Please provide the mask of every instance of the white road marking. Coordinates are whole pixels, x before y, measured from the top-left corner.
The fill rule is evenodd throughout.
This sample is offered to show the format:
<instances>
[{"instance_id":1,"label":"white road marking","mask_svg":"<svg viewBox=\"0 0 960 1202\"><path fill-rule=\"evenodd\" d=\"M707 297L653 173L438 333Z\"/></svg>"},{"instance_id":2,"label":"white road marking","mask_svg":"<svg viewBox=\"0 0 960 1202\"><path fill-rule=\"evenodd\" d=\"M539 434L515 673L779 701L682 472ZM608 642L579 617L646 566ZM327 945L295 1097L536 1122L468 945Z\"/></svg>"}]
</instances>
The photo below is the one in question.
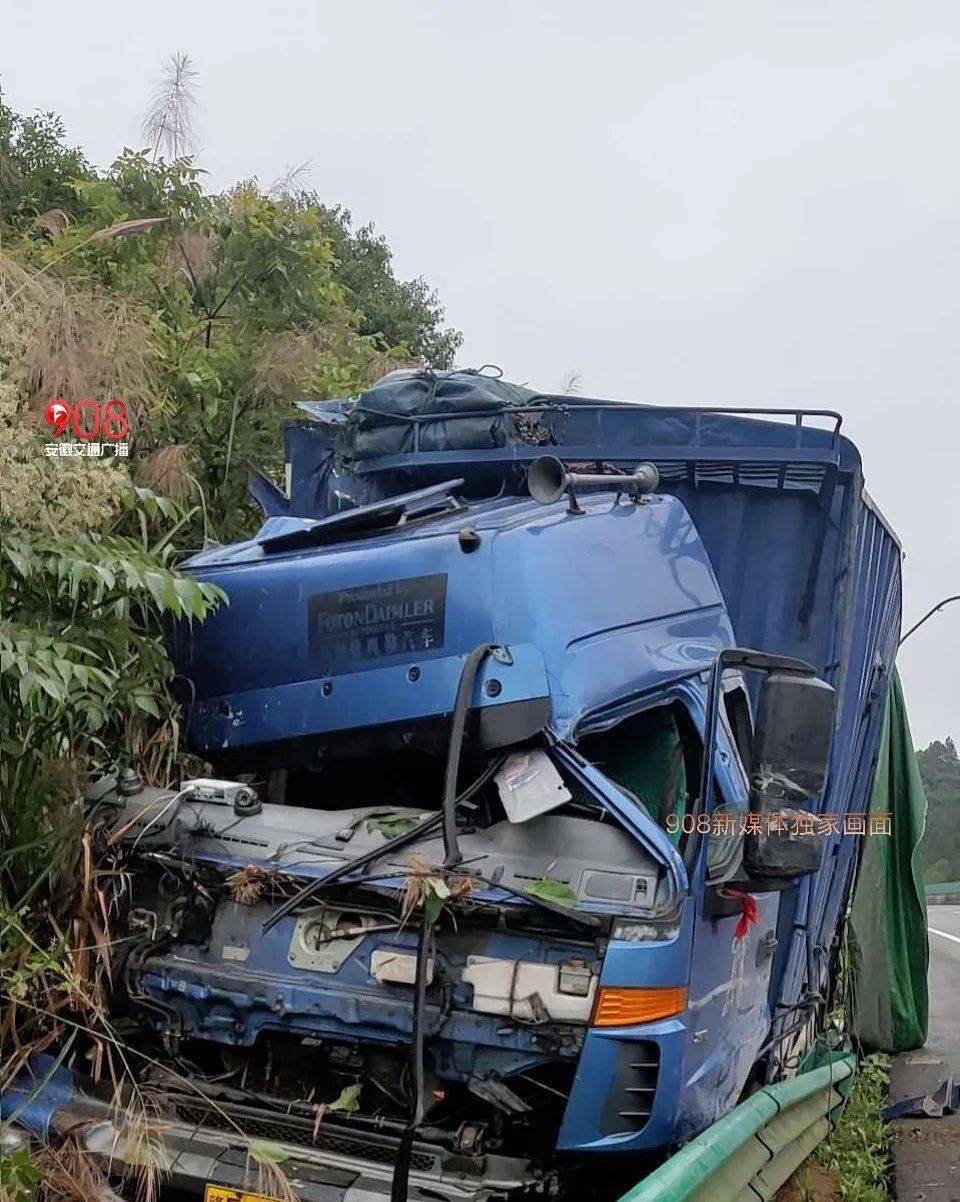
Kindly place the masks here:
<instances>
[{"instance_id":1,"label":"white road marking","mask_svg":"<svg viewBox=\"0 0 960 1202\"><path fill-rule=\"evenodd\" d=\"M954 942L960 945L960 936L931 927L927 927L928 931L938 935Z\"/></svg>"}]
</instances>

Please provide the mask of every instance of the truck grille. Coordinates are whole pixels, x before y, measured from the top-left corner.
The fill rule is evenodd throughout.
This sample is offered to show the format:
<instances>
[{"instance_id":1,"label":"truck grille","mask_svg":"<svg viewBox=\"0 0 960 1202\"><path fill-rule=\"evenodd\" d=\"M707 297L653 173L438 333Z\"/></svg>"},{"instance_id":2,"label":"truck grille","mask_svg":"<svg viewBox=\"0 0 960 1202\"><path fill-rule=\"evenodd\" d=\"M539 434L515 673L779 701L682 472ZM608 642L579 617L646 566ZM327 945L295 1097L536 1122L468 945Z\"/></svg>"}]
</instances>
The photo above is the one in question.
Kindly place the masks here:
<instances>
[{"instance_id":1,"label":"truck grille","mask_svg":"<svg viewBox=\"0 0 960 1202\"><path fill-rule=\"evenodd\" d=\"M185 1124L241 1134L247 1138L256 1138L308 1147L318 1151L384 1165L393 1165L396 1159L397 1141L389 1136L379 1135L370 1138L362 1133L350 1133L321 1122L314 1137L313 1124L307 1120L223 1103L217 1109L198 1103L177 1101L175 1108L178 1120ZM426 1151L419 1151L414 1147L411 1157L411 1166L414 1171L429 1173L437 1169L437 1158Z\"/></svg>"}]
</instances>

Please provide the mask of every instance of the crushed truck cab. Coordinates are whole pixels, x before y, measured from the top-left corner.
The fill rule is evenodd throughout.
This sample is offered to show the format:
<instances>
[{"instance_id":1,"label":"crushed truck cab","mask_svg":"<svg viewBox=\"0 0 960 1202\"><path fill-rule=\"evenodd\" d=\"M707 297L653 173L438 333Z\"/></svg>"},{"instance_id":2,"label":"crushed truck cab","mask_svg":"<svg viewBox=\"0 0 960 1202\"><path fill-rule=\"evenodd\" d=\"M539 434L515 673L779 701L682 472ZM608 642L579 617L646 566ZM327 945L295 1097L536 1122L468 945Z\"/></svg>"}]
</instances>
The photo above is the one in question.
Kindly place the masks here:
<instances>
[{"instance_id":1,"label":"crushed truck cab","mask_svg":"<svg viewBox=\"0 0 960 1202\"><path fill-rule=\"evenodd\" d=\"M899 618L899 549L865 494L853 445L801 414L760 416L537 397L470 373L397 373L356 401L317 406L287 428L288 488L252 482L267 518L252 540L195 555L186 570L224 590L230 601L206 622L171 632L191 745L211 774L163 793L126 778L96 800L125 878L126 947L116 985L117 1015L152 1049L145 1074L169 1118L168 1167L180 1186L244 1183L244 1140L268 1137L284 1147L284 1167L302 1198L365 1198L406 1197L484 1200L561 1191L588 1197L598 1155L657 1152L687 1140L734 1106L750 1081L772 1079L826 1000L855 851L839 833L818 829L821 814L864 811ZM99 1106L92 1084L58 1068L65 1094L41 1116Z\"/></svg>"}]
</instances>

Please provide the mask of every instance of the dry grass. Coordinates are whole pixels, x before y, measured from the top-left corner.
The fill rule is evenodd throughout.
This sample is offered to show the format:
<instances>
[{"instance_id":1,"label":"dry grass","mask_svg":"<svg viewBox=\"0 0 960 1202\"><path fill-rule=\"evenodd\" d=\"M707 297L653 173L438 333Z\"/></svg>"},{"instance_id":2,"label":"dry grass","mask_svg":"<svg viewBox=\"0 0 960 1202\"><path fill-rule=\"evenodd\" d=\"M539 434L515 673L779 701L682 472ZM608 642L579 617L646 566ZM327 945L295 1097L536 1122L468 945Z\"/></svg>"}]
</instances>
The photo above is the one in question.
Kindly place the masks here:
<instances>
[{"instance_id":1,"label":"dry grass","mask_svg":"<svg viewBox=\"0 0 960 1202\"><path fill-rule=\"evenodd\" d=\"M137 1089L132 1100L117 1106L117 1116L113 1126L106 1129L106 1146L84 1147L84 1133L94 1129L95 1124L84 1123L74 1128L63 1138L48 1144L38 1151L35 1160L45 1177L40 1197L43 1202L122 1202L109 1183L107 1168L132 1186L132 1193L137 1202L159 1202L163 1180L168 1171L169 1159L164 1140L166 1125L150 1096Z\"/></svg>"},{"instance_id":2,"label":"dry grass","mask_svg":"<svg viewBox=\"0 0 960 1202\"><path fill-rule=\"evenodd\" d=\"M122 1112L123 1157L126 1164L132 1167L129 1174L135 1178L137 1202L158 1202L161 1183L168 1170L168 1158L164 1141L166 1126L152 1097L142 1089L138 1089L134 1096L134 1103L125 1105Z\"/></svg>"},{"instance_id":3,"label":"dry grass","mask_svg":"<svg viewBox=\"0 0 960 1202\"><path fill-rule=\"evenodd\" d=\"M0 937L0 993L5 1003L0 1013L0 1084L16 1075L32 1056L57 1044L66 1034L59 1016L80 1016L91 1030L109 1032L107 1000L110 987L111 953L109 884L112 873L99 870L94 864L91 831L83 827L75 847L71 839L64 842L59 888L51 900L42 937L27 914L5 909ZM93 1035L93 1070L110 1062L103 1036Z\"/></svg>"},{"instance_id":4,"label":"dry grass","mask_svg":"<svg viewBox=\"0 0 960 1202\"><path fill-rule=\"evenodd\" d=\"M36 219L37 225L46 230L55 238L71 225L72 221L68 213L59 208L53 208L41 214Z\"/></svg>"},{"instance_id":5,"label":"dry grass","mask_svg":"<svg viewBox=\"0 0 960 1202\"><path fill-rule=\"evenodd\" d=\"M110 923L125 881L121 863L96 863L92 831L85 826L77 839L63 839L61 873L43 924L27 913L3 910L0 938L0 1085L17 1075L39 1052L58 1053L58 1062L69 1063L68 1057L84 1050L79 1062L94 1081L111 1081L116 1148L106 1150L124 1161L127 1178L134 1183L137 1202L157 1202L168 1159L164 1144L165 1122L153 1092L141 1085L130 1061L138 1052L124 1044L113 1027L108 1004L114 948ZM97 1154L83 1147L83 1125L43 1149L37 1160L46 1177L41 1202L114 1202L115 1197Z\"/></svg>"},{"instance_id":6,"label":"dry grass","mask_svg":"<svg viewBox=\"0 0 960 1202\"><path fill-rule=\"evenodd\" d=\"M295 396L310 388L312 379L326 366L346 357L348 347L355 337L355 331L349 320L343 319L297 331L285 331L275 336L261 348L255 368L258 387L264 391L283 396Z\"/></svg>"},{"instance_id":7,"label":"dry grass","mask_svg":"<svg viewBox=\"0 0 960 1202\"><path fill-rule=\"evenodd\" d=\"M213 300L212 291L207 288L216 246L218 241L217 236L209 232L185 231L178 234L171 240L165 268L172 278L184 277L189 287L203 299Z\"/></svg>"},{"instance_id":8,"label":"dry grass","mask_svg":"<svg viewBox=\"0 0 960 1202\"><path fill-rule=\"evenodd\" d=\"M74 1138L68 1138L58 1145L46 1145L37 1152L35 1160L43 1175L44 1181L42 1188L44 1202L124 1202L110 1187L106 1174L96 1159L78 1145Z\"/></svg>"},{"instance_id":9,"label":"dry grass","mask_svg":"<svg viewBox=\"0 0 960 1202\"><path fill-rule=\"evenodd\" d=\"M561 395L579 395L582 390L582 373L578 370L572 370L566 374L561 382L559 391Z\"/></svg>"},{"instance_id":10,"label":"dry grass","mask_svg":"<svg viewBox=\"0 0 960 1202\"><path fill-rule=\"evenodd\" d=\"M145 727L132 721L126 738L131 749L131 758L137 765L144 782L152 787L171 788L171 783L181 772L183 761L179 722L172 715L150 731ZM189 757L192 763L195 757Z\"/></svg>"},{"instance_id":11,"label":"dry grass","mask_svg":"<svg viewBox=\"0 0 960 1202\"><path fill-rule=\"evenodd\" d=\"M414 371L424 371L426 366L423 360L414 358L396 358L384 353L379 353L373 360L367 369L369 378L372 384L395 371L403 370Z\"/></svg>"},{"instance_id":12,"label":"dry grass","mask_svg":"<svg viewBox=\"0 0 960 1202\"><path fill-rule=\"evenodd\" d=\"M245 1175L245 1189L262 1194L279 1202L298 1202L298 1195L282 1166L286 1154L281 1146L265 1140L251 1140L248 1146L247 1161Z\"/></svg>"},{"instance_id":13,"label":"dry grass","mask_svg":"<svg viewBox=\"0 0 960 1202\"><path fill-rule=\"evenodd\" d=\"M273 869L251 864L247 864L238 872L231 875L227 880L227 885L234 900L239 904L252 905L261 900L276 882L279 874Z\"/></svg>"},{"instance_id":14,"label":"dry grass","mask_svg":"<svg viewBox=\"0 0 960 1202\"><path fill-rule=\"evenodd\" d=\"M157 449L140 459L136 467L135 478L137 484L176 501L183 502L188 500L194 492L195 487L190 458L190 448L185 444L172 444Z\"/></svg>"},{"instance_id":15,"label":"dry grass","mask_svg":"<svg viewBox=\"0 0 960 1202\"><path fill-rule=\"evenodd\" d=\"M313 166L312 160L307 159L295 166L290 167L279 177L275 180L268 191L268 195L277 199L294 196L305 186L309 173Z\"/></svg>"},{"instance_id":16,"label":"dry grass","mask_svg":"<svg viewBox=\"0 0 960 1202\"><path fill-rule=\"evenodd\" d=\"M70 285L42 271L25 266L0 251L0 322L18 328L23 354L18 361L10 364L7 373L26 393L33 422L42 424L42 407L34 402L60 398L72 404L88 398L102 402L115 397L125 402L134 432L139 417L156 402L156 350L145 319L134 304L89 286Z\"/></svg>"},{"instance_id":17,"label":"dry grass","mask_svg":"<svg viewBox=\"0 0 960 1202\"><path fill-rule=\"evenodd\" d=\"M426 910L429 921L433 923L447 901L468 895L476 889L478 883L468 876L456 875L449 878L445 877L440 869L432 868L417 857L412 857L408 868L401 910L401 925L405 924L416 909L422 907Z\"/></svg>"},{"instance_id":18,"label":"dry grass","mask_svg":"<svg viewBox=\"0 0 960 1202\"><path fill-rule=\"evenodd\" d=\"M89 242L99 242L121 237L130 237L151 231L168 220L166 216L154 216L133 219L122 221L96 231L89 237Z\"/></svg>"}]
</instances>

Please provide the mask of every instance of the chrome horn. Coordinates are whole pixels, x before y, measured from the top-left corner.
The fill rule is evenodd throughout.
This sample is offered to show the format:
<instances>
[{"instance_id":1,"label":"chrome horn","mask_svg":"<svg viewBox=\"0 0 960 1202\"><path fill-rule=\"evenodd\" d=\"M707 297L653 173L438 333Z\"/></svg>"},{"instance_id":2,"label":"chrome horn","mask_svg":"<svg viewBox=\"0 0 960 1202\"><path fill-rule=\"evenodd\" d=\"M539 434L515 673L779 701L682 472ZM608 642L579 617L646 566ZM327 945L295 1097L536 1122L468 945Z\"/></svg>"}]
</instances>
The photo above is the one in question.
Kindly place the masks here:
<instances>
[{"instance_id":1,"label":"chrome horn","mask_svg":"<svg viewBox=\"0 0 960 1202\"><path fill-rule=\"evenodd\" d=\"M659 471L654 464L647 462L638 464L631 475L573 473L568 471L562 461L552 455L539 456L531 464L527 473L527 484L530 495L540 504L547 505L554 503L566 493L569 499L568 513L579 514L584 512L577 502L576 488L602 488L631 493L635 501L639 501L643 495L656 489L660 479Z\"/></svg>"}]
</instances>

